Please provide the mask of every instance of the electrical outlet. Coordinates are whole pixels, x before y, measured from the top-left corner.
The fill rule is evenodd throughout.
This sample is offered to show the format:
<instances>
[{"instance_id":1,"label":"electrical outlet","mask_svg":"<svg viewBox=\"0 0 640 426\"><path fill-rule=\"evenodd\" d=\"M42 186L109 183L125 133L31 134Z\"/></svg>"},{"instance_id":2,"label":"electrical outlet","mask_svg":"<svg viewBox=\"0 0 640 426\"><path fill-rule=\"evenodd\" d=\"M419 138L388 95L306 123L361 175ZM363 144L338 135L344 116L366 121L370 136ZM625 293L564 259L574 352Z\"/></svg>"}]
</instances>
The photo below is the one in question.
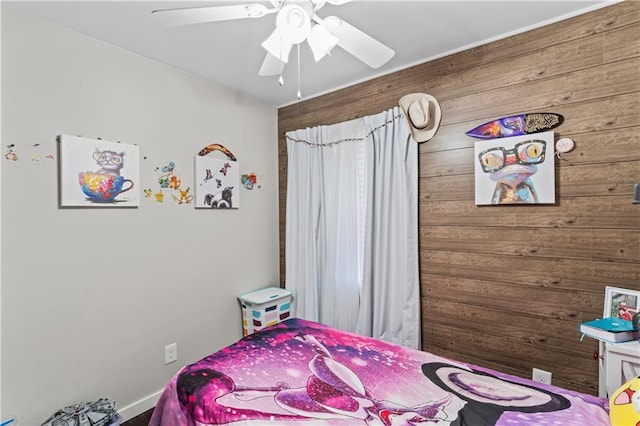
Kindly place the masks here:
<instances>
[{"instance_id":1,"label":"electrical outlet","mask_svg":"<svg viewBox=\"0 0 640 426\"><path fill-rule=\"evenodd\" d=\"M532 371L532 380L538 382L550 385L551 383L552 377L552 373L544 370L536 369L538 368L533 368Z\"/></svg>"},{"instance_id":2,"label":"electrical outlet","mask_svg":"<svg viewBox=\"0 0 640 426\"><path fill-rule=\"evenodd\" d=\"M173 343L164 347L165 363L165 365L169 364L173 362L177 361L178 356L177 355L177 343Z\"/></svg>"}]
</instances>

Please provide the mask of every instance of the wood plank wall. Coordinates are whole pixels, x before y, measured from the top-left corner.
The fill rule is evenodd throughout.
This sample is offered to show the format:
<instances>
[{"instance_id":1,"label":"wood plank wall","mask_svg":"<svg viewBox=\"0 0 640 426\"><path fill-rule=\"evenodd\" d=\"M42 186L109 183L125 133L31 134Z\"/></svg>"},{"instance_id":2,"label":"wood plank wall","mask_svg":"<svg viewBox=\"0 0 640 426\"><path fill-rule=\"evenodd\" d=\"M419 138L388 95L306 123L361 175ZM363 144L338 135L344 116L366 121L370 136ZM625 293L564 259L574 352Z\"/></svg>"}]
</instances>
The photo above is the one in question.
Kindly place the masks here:
<instances>
[{"instance_id":1,"label":"wood plank wall","mask_svg":"<svg viewBox=\"0 0 640 426\"><path fill-rule=\"evenodd\" d=\"M345 121L391 109L402 95L414 92L427 92L439 99L443 113L442 124L435 138L420 145L419 218L423 350L530 378L532 366L553 372L553 384L597 395L597 363L592 356L598 345L592 340L579 341L578 322L601 316L606 285L640 289L640 205L632 205L633 186L640 178L640 2L626 1L590 13L409 68L279 110L279 132ZM566 121L556 130L556 137L571 137L576 143L576 149L556 162L556 205L534 206L476 206L474 200L474 140L464 135L467 130L498 116L537 111L552 111L564 115ZM284 284L284 237L287 166L285 139L280 140L280 207L281 277Z\"/></svg>"}]
</instances>

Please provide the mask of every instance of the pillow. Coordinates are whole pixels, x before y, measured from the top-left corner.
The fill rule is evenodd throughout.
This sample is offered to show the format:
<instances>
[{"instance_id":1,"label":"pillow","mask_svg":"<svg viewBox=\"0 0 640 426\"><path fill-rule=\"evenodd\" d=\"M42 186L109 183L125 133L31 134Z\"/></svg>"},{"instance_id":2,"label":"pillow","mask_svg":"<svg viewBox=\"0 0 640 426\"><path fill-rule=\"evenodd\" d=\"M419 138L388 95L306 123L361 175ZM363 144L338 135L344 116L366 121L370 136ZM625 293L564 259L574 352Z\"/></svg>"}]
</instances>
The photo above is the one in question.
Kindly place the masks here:
<instances>
[{"instance_id":1,"label":"pillow","mask_svg":"<svg viewBox=\"0 0 640 426\"><path fill-rule=\"evenodd\" d=\"M630 380L624 384L613 393L610 398L610 418L612 426L640 426L640 375Z\"/></svg>"}]
</instances>

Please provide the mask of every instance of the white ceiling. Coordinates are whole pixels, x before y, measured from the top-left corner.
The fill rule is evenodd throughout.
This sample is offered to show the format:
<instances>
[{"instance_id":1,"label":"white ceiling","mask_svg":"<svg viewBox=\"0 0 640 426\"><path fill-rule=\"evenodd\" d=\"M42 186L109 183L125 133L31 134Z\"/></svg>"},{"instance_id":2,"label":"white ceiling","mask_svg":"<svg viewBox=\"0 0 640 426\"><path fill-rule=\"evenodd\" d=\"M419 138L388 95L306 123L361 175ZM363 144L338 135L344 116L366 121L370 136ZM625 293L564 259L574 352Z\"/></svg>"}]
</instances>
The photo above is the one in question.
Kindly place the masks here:
<instances>
[{"instance_id":1,"label":"white ceiling","mask_svg":"<svg viewBox=\"0 0 640 426\"><path fill-rule=\"evenodd\" d=\"M564 0L542 1L353 1L339 6L327 4L316 13L321 17L336 15L395 50L395 56L379 69L372 69L338 47L319 62L314 62L308 45L302 44L300 66L302 100L490 41L594 10L615 2L611 0L590 1ZM243 2L217 1L3 1L3 5L37 15L41 18L226 86L240 90L277 106L296 103L297 73L295 48L284 72L285 86L278 86L277 77L259 77L258 72L266 53L260 44L272 33L275 23L275 13L261 18L201 24L179 27L163 27L150 15L153 10L230 4ZM270 2L249 0L250 3L262 3L271 8Z\"/></svg>"}]
</instances>

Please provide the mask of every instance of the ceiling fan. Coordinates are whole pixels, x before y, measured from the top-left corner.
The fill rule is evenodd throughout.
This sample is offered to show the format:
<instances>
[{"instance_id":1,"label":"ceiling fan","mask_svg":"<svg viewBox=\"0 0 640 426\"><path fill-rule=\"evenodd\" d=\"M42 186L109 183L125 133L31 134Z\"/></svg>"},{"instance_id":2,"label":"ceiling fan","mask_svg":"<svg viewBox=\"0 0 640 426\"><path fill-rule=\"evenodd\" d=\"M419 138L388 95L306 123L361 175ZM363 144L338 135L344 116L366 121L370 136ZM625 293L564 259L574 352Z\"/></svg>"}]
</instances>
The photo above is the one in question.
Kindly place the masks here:
<instances>
[{"instance_id":1,"label":"ceiling fan","mask_svg":"<svg viewBox=\"0 0 640 426\"><path fill-rule=\"evenodd\" d=\"M247 18L260 18L266 15L277 13L275 31L261 44L267 52L259 72L261 76L281 75L288 60L290 51L294 45L299 45L306 40L312 51L315 61L319 61L323 57L336 45L340 47L372 68L379 68L394 56L395 51L338 17L332 16L321 18L315 13L326 4L339 5L349 2L351 0L270 0L271 8L259 3L238 4L218 6L155 10L151 13L164 26L178 26Z\"/></svg>"}]
</instances>

